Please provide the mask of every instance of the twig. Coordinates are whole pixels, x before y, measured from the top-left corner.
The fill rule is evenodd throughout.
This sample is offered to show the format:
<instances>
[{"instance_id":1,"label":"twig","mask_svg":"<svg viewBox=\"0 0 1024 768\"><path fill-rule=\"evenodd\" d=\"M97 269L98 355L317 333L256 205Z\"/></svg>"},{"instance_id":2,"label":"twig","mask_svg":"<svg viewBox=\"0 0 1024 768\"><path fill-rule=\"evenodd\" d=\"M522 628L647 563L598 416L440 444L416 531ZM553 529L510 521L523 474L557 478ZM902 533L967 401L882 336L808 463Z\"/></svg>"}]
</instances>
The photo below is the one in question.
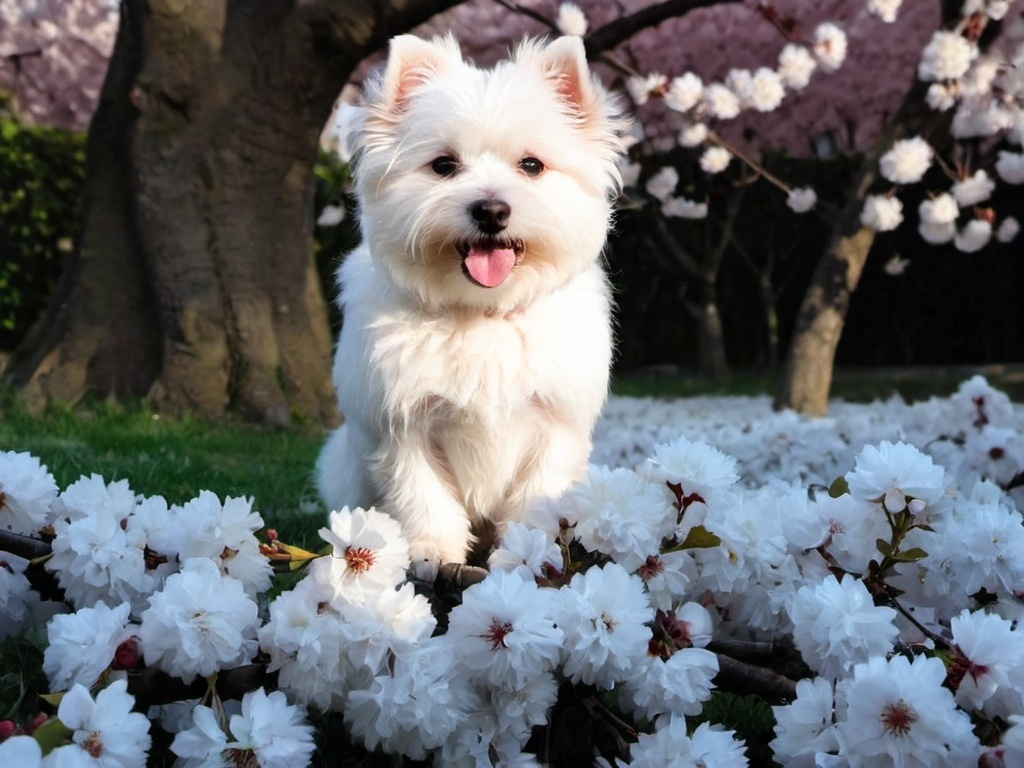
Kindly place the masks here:
<instances>
[{"instance_id":1,"label":"twig","mask_svg":"<svg viewBox=\"0 0 1024 768\"><path fill-rule=\"evenodd\" d=\"M796 683L788 678L769 669L739 661L731 657L718 653L719 672L713 680L718 687L737 693L750 693L758 695L767 700L780 701L792 701L796 696Z\"/></svg>"},{"instance_id":2,"label":"twig","mask_svg":"<svg viewBox=\"0 0 1024 768\"><path fill-rule=\"evenodd\" d=\"M786 183L767 170L763 165L751 158L714 131L708 130L708 141L725 149L738 158L757 173L784 192L789 193L793 189Z\"/></svg>"},{"instance_id":3,"label":"twig","mask_svg":"<svg viewBox=\"0 0 1024 768\"><path fill-rule=\"evenodd\" d=\"M0 551L9 553L25 559L31 560L51 554L52 549L49 543L40 539L0 529Z\"/></svg>"},{"instance_id":4,"label":"twig","mask_svg":"<svg viewBox=\"0 0 1024 768\"><path fill-rule=\"evenodd\" d=\"M155 668L145 668L140 672L128 674L128 691L135 697L138 708L200 698L207 691L208 683L205 678L199 677L187 684L180 679ZM276 674L268 674L265 665L257 663L219 672L217 676L216 690L221 699L240 699L247 692L273 682Z\"/></svg>"},{"instance_id":5,"label":"twig","mask_svg":"<svg viewBox=\"0 0 1024 768\"><path fill-rule=\"evenodd\" d=\"M644 7L632 14L618 18L585 36L584 42L588 57L593 58L612 49L639 32L659 24L667 19L682 16L698 8L741 2L741 0L664 0L663 2Z\"/></svg>"}]
</instances>

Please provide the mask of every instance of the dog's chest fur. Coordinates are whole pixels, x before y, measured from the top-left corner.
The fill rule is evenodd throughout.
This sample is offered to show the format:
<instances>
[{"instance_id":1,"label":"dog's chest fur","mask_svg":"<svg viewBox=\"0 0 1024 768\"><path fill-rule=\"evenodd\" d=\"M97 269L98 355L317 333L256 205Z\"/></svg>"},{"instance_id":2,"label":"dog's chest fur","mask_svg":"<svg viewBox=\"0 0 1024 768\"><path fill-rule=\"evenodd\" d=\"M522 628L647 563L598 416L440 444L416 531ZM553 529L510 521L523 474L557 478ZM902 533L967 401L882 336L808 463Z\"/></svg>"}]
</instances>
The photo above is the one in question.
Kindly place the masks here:
<instances>
[{"instance_id":1,"label":"dog's chest fur","mask_svg":"<svg viewBox=\"0 0 1024 768\"><path fill-rule=\"evenodd\" d=\"M343 337L366 336L359 343L367 360L365 391L380 409L379 435L423 442L429 453L435 470L472 515L498 519L517 512L523 496L539 489L525 487L528 482L544 484L544 471L535 464L562 432L589 442L589 429L605 398L610 344L608 336L608 297L603 276L596 267L559 290L509 314L489 315L477 311L431 312L394 289L383 272L370 266L368 259L344 268L346 321Z\"/></svg>"}]
</instances>

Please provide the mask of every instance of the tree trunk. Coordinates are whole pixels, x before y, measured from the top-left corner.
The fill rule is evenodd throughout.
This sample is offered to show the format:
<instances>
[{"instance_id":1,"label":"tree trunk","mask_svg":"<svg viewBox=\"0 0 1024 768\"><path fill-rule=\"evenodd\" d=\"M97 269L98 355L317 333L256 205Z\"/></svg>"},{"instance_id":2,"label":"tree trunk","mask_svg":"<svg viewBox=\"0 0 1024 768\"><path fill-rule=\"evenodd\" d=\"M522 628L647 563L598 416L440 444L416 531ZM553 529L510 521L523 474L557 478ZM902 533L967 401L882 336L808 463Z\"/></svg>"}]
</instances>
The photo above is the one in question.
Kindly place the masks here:
<instances>
[{"instance_id":1,"label":"tree trunk","mask_svg":"<svg viewBox=\"0 0 1024 768\"><path fill-rule=\"evenodd\" d=\"M900 138L925 131L949 120L949 116L931 111L925 102L926 84L915 80L882 135L864 158L841 212L835 222L829 243L815 270L800 307L781 380L773 403L776 410L788 408L814 416L823 416L827 413L835 356L851 298L857 286L875 235L873 231L859 224L859 216L871 185L876 178L879 158ZM943 23L958 17L959 3L942 0Z\"/></svg>"},{"instance_id":2,"label":"tree trunk","mask_svg":"<svg viewBox=\"0 0 1024 768\"><path fill-rule=\"evenodd\" d=\"M715 382L722 381L728 377L729 371L725 352L724 331L716 301L712 300L695 309L698 323L698 371L701 376Z\"/></svg>"},{"instance_id":3,"label":"tree trunk","mask_svg":"<svg viewBox=\"0 0 1024 768\"><path fill-rule=\"evenodd\" d=\"M872 229L862 226L851 234L838 237L820 261L802 302L782 381L775 402L776 409L789 408L814 416L825 416L827 412L835 352L839 342L851 296L858 283L875 235Z\"/></svg>"},{"instance_id":4,"label":"tree trunk","mask_svg":"<svg viewBox=\"0 0 1024 768\"><path fill-rule=\"evenodd\" d=\"M312 258L312 181L319 134L337 95L355 66L392 36L457 3L453 0L326 0L300 4L285 0L128 0L122 3L118 37L88 141L81 224L75 248L44 317L14 355L6 373L31 404L76 401L89 391L120 396L146 396L160 409L216 417L230 410L270 424L330 422L337 418L329 379L331 343L325 303Z\"/></svg>"}]
</instances>

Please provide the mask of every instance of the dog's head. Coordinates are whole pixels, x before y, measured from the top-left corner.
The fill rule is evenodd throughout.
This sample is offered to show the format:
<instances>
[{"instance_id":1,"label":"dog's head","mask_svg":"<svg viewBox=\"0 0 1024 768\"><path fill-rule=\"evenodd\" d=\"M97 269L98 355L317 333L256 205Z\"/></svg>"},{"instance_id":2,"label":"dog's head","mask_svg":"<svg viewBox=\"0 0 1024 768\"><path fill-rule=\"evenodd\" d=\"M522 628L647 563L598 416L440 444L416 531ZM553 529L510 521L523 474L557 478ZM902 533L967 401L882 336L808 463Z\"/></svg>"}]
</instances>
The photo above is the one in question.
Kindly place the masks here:
<instances>
[{"instance_id":1,"label":"dog's head","mask_svg":"<svg viewBox=\"0 0 1024 768\"><path fill-rule=\"evenodd\" d=\"M433 307L460 306L500 311L512 310L566 283L600 257L619 180L617 162L626 122L620 117L617 104L589 72L580 38L564 37L547 44L529 40L492 70L481 70L465 62L453 37L425 41L410 35L392 40L388 63L381 77L368 88L366 119L356 139L356 175L363 232L374 258L389 270L399 286Z\"/></svg>"}]
</instances>

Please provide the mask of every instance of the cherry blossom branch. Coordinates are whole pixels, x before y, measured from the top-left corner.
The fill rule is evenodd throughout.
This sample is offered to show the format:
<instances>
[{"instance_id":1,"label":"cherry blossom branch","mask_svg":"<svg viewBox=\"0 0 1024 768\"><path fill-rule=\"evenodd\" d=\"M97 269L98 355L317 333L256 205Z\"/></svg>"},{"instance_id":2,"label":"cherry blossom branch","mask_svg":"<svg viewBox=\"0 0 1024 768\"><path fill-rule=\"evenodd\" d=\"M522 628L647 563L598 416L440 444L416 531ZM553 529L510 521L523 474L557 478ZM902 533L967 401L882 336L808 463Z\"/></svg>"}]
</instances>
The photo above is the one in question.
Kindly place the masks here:
<instances>
[{"instance_id":1,"label":"cherry blossom branch","mask_svg":"<svg viewBox=\"0 0 1024 768\"><path fill-rule=\"evenodd\" d=\"M128 676L128 692L135 696L138 706L145 707L202 698L208 689L208 680L199 676L189 684L156 668L147 667L138 672L131 672ZM276 687L276 673L267 673L265 664L255 663L217 673L216 693L222 700L239 699L247 692L269 684Z\"/></svg>"},{"instance_id":2,"label":"cherry blossom branch","mask_svg":"<svg viewBox=\"0 0 1024 768\"><path fill-rule=\"evenodd\" d=\"M52 550L50 544L40 539L0 529L0 552L6 552L25 559L31 560L48 555Z\"/></svg>"},{"instance_id":3,"label":"cherry blossom branch","mask_svg":"<svg viewBox=\"0 0 1024 768\"><path fill-rule=\"evenodd\" d=\"M763 165L752 158L715 132L709 129L707 137L707 142L724 148L749 167L756 173L787 194L792 191L792 187L766 169Z\"/></svg>"},{"instance_id":4,"label":"cherry blossom branch","mask_svg":"<svg viewBox=\"0 0 1024 768\"><path fill-rule=\"evenodd\" d=\"M716 653L719 665L719 673L714 679L716 686L734 693L758 695L765 699L779 701L791 701L796 698L796 682L769 669L740 661L730 656Z\"/></svg>"},{"instance_id":5,"label":"cherry blossom branch","mask_svg":"<svg viewBox=\"0 0 1024 768\"><path fill-rule=\"evenodd\" d=\"M668 19L682 16L698 8L739 2L743 0L664 0L664 2L642 8L632 14L621 17L605 25L584 37L584 44L589 58L613 49L623 42L641 31L659 24Z\"/></svg>"}]
</instances>

